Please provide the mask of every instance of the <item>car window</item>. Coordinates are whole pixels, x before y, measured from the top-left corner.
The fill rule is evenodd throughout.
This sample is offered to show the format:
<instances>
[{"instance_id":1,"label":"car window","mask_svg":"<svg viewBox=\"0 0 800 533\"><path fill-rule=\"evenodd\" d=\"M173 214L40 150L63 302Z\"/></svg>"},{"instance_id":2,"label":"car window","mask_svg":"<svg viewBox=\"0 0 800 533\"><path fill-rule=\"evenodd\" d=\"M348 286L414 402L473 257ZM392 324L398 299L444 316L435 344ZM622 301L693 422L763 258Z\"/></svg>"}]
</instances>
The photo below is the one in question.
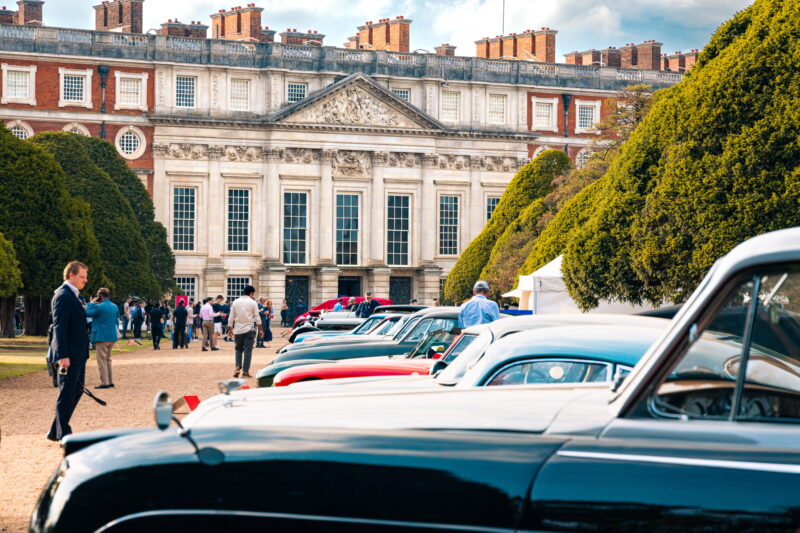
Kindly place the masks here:
<instances>
[{"instance_id":1,"label":"car window","mask_svg":"<svg viewBox=\"0 0 800 533\"><path fill-rule=\"evenodd\" d=\"M358 335L366 334L376 326L384 318L378 317L369 317L357 327L352 331L353 334Z\"/></svg>"},{"instance_id":2,"label":"car window","mask_svg":"<svg viewBox=\"0 0 800 533\"><path fill-rule=\"evenodd\" d=\"M398 318L394 317L387 318L381 323L374 328L370 333L372 335L384 335L391 331L395 324L398 320Z\"/></svg>"},{"instance_id":3,"label":"car window","mask_svg":"<svg viewBox=\"0 0 800 533\"><path fill-rule=\"evenodd\" d=\"M476 335L463 335L456 340L456 341L448 350L443 358L444 362L449 364L457 357L474 341L479 337Z\"/></svg>"},{"instance_id":4,"label":"car window","mask_svg":"<svg viewBox=\"0 0 800 533\"><path fill-rule=\"evenodd\" d=\"M800 273L796 269L778 269L749 276L733 289L703 331L693 338L684 353L661 384L652 400L651 411L659 416L717 419L740 419L755 420L780 418L800 421ZM744 376L740 377L741 366L746 368Z\"/></svg>"},{"instance_id":5,"label":"car window","mask_svg":"<svg viewBox=\"0 0 800 533\"><path fill-rule=\"evenodd\" d=\"M493 375L487 382L485 386L493 386L523 384L583 383L607 382L610 378L610 364L602 362L559 360L541 360L516 362L504 367Z\"/></svg>"},{"instance_id":6,"label":"car window","mask_svg":"<svg viewBox=\"0 0 800 533\"><path fill-rule=\"evenodd\" d=\"M412 328L420 321L420 317L411 317L406 320L402 325L395 333L393 337L394 340L399 340L403 338L411 328Z\"/></svg>"},{"instance_id":7,"label":"car window","mask_svg":"<svg viewBox=\"0 0 800 533\"><path fill-rule=\"evenodd\" d=\"M483 355L486 349L492 342L494 337L491 331L488 329L483 332L473 341L444 369L436 376L436 382L442 385L452 386L457 384L465 374Z\"/></svg>"},{"instance_id":8,"label":"car window","mask_svg":"<svg viewBox=\"0 0 800 533\"><path fill-rule=\"evenodd\" d=\"M441 330L432 330L426 337L421 340L407 356L409 358L425 358L429 357L428 350L433 347L440 347L437 352L442 353L452 342L457 334L452 330L439 329Z\"/></svg>"},{"instance_id":9,"label":"car window","mask_svg":"<svg viewBox=\"0 0 800 533\"><path fill-rule=\"evenodd\" d=\"M404 342L417 342L424 337L431 328L433 324L434 320L432 319L422 319L412 328L408 334L404 339Z\"/></svg>"}]
</instances>

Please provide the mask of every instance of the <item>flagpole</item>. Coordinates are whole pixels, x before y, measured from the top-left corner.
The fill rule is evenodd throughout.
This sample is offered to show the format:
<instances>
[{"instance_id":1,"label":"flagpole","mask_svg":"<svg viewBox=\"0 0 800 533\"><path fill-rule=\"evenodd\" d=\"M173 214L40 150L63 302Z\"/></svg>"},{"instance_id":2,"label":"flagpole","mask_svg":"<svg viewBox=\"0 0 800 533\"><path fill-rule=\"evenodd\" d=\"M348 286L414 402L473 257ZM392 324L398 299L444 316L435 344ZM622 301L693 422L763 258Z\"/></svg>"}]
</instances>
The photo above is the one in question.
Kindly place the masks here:
<instances>
[{"instance_id":1,"label":"flagpole","mask_svg":"<svg viewBox=\"0 0 800 533\"><path fill-rule=\"evenodd\" d=\"M502 14L501 35L505 35L505 29L504 31L505 21L505 0L502 0Z\"/></svg>"}]
</instances>

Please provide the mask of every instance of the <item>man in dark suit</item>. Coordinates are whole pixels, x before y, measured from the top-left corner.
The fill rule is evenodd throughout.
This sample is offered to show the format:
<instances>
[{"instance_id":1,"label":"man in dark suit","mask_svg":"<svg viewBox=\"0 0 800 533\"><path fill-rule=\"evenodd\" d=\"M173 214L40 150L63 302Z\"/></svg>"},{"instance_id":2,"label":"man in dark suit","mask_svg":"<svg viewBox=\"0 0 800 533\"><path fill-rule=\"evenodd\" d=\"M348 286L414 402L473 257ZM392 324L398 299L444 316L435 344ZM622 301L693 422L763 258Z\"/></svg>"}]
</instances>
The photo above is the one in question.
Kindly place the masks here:
<instances>
[{"instance_id":1,"label":"man in dark suit","mask_svg":"<svg viewBox=\"0 0 800 533\"><path fill-rule=\"evenodd\" d=\"M179 300L176 308L173 314L174 323L173 334L173 349L180 348L187 348L186 336L186 332L188 312L185 306L185 303L183 299Z\"/></svg>"},{"instance_id":2,"label":"man in dark suit","mask_svg":"<svg viewBox=\"0 0 800 533\"><path fill-rule=\"evenodd\" d=\"M68 264L64 270L64 284L56 290L52 302L53 338L50 350L50 355L53 361L58 367L58 382L59 392L56 404L56 413L47 438L56 442L72 432L69 421L83 393L84 387L86 362L89 356L89 340L86 331L86 313L79 299L79 293L85 286L88 280L88 267L82 263L75 261Z\"/></svg>"}]
</instances>

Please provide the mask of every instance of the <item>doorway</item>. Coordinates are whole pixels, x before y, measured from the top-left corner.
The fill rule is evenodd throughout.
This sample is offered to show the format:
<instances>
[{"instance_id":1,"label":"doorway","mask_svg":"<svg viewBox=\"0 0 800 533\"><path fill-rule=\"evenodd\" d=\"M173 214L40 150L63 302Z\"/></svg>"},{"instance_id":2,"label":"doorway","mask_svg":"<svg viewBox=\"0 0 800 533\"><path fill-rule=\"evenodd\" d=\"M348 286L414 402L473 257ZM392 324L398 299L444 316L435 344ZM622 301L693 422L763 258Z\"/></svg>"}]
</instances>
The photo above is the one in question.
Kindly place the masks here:
<instances>
[{"instance_id":1,"label":"doorway","mask_svg":"<svg viewBox=\"0 0 800 533\"><path fill-rule=\"evenodd\" d=\"M351 276L340 276L338 279L338 283L337 296L361 296L362 294L361 277Z\"/></svg>"}]
</instances>

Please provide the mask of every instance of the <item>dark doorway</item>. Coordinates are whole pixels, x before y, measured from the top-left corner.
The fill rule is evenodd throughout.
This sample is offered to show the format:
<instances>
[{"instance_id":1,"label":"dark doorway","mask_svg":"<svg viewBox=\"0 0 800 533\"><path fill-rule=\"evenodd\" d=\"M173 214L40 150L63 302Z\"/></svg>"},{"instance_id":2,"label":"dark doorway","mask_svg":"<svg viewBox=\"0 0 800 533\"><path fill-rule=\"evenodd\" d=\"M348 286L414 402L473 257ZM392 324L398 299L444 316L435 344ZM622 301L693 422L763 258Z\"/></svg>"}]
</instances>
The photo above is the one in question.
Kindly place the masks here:
<instances>
[{"instance_id":1,"label":"dark doorway","mask_svg":"<svg viewBox=\"0 0 800 533\"><path fill-rule=\"evenodd\" d=\"M411 297L411 277L390 277L390 292L389 297L394 304L408 304Z\"/></svg>"},{"instance_id":2,"label":"dark doorway","mask_svg":"<svg viewBox=\"0 0 800 533\"><path fill-rule=\"evenodd\" d=\"M285 293L288 306L288 322L292 323L298 314L302 314L298 308L298 302L301 297L305 303L304 306L307 311L311 306L308 298L309 278L306 276L287 276L285 279Z\"/></svg>"},{"instance_id":3,"label":"dark doorway","mask_svg":"<svg viewBox=\"0 0 800 533\"><path fill-rule=\"evenodd\" d=\"M338 279L338 287L337 296L362 296L361 289L362 291L361 282L361 277L349 276L340 276Z\"/></svg>"}]
</instances>

